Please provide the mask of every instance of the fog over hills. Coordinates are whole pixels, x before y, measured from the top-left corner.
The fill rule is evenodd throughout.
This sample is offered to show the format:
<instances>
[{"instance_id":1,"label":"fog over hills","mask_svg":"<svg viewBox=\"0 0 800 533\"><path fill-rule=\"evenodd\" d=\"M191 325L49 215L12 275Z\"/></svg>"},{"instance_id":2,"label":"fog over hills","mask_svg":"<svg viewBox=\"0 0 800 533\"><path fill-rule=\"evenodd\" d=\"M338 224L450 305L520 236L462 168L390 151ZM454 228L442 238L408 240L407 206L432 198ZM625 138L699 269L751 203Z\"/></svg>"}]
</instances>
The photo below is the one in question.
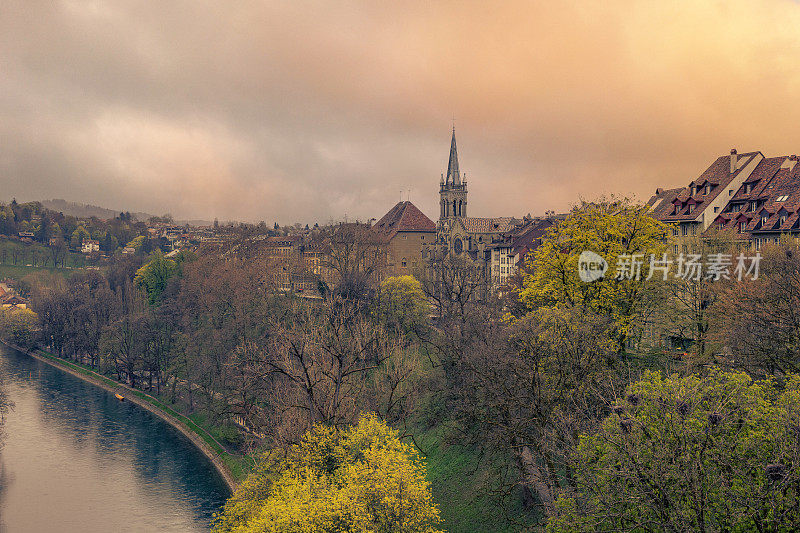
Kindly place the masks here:
<instances>
[{"instance_id":1,"label":"fog over hills","mask_svg":"<svg viewBox=\"0 0 800 533\"><path fill-rule=\"evenodd\" d=\"M40 202L45 208L80 218L92 217L93 216L102 219L112 219L125 209L116 210L89 204L83 204L62 199L40 200ZM211 225L212 221L202 220L177 220L176 218L175 222L182 225L187 224L196 226ZM131 215L136 219L140 221L146 221L155 215L143 212L132 212Z\"/></svg>"}]
</instances>

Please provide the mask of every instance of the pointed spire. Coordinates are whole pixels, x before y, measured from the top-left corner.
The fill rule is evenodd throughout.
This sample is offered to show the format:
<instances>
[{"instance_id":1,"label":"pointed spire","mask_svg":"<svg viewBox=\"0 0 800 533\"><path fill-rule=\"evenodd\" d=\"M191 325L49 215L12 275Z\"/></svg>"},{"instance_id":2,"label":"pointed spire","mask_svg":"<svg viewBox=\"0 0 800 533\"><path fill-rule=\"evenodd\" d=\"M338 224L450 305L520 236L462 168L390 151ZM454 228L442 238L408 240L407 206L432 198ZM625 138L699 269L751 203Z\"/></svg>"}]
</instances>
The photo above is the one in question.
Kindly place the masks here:
<instances>
[{"instance_id":1,"label":"pointed spire","mask_svg":"<svg viewBox=\"0 0 800 533\"><path fill-rule=\"evenodd\" d=\"M449 159L446 183L449 184L460 185L460 175L458 161L455 132L455 128L453 126Z\"/></svg>"}]
</instances>

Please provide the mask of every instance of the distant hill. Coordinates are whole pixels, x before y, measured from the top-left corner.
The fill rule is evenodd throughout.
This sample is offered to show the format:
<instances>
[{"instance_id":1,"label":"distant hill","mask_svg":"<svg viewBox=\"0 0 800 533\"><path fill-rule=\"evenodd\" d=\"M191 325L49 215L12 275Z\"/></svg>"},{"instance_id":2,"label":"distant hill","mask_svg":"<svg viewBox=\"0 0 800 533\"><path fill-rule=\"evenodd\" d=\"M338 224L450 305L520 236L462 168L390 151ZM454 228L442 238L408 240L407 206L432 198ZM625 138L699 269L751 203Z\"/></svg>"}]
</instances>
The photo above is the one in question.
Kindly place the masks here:
<instances>
[{"instance_id":1,"label":"distant hill","mask_svg":"<svg viewBox=\"0 0 800 533\"><path fill-rule=\"evenodd\" d=\"M100 219L112 219L120 214L124 210L114 210L94 205L82 204L61 199L48 200L40 201L43 207L51 210L80 218L96 217ZM202 220L180 220L176 219L175 222L180 225L203 226L208 226L212 225L212 221ZM132 212L131 215L137 220L145 222L154 215L142 212Z\"/></svg>"},{"instance_id":2,"label":"distant hill","mask_svg":"<svg viewBox=\"0 0 800 533\"><path fill-rule=\"evenodd\" d=\"M51 210L80 218L96 217L100 219L112 219L117 216L122 210L114 210L92 205L82 204L61 199L54 199L52 200L44 200L40 202L43 207ZM141 212L134 212L130 214L139 221L147 221L152 215Z\"/></svg>"}]
</instances>

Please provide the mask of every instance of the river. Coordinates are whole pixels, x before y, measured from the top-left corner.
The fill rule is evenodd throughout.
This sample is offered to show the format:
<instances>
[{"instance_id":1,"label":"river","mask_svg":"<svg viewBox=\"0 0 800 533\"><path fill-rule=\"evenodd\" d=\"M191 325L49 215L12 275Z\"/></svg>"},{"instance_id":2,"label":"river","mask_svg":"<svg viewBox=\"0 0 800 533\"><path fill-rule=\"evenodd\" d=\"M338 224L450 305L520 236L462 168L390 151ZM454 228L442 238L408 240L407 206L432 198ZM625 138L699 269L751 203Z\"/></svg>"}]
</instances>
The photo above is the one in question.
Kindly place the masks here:
<instances>
[{"instance_id":1,"label":"river","mask_svg":"<svg viewBox=\"0 0 800 533\"><path fill-rule=\"evenodd\" d=\"M112 394L24 354L0 344L0 385L15 406L6 416L0 444L0 533L77 532L208 532L213 513L218 512L228 495L228 489L206 458L176 430L148 412L128 402L120 402Z\"/></svg>"}]
</instances>

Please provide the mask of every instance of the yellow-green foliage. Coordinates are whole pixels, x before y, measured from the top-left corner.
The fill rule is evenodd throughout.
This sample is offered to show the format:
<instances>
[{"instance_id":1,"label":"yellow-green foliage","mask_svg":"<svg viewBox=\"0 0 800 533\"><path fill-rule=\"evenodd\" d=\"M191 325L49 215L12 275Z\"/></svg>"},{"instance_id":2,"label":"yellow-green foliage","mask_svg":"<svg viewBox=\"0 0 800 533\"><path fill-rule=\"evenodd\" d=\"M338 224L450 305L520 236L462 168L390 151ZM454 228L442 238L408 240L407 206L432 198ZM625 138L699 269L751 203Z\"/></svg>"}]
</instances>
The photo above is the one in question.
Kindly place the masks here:
<instances>
[{"instance_id":1,"label":"yellow-green foliage","mask_svg":"<svg viewBox=\"0 0 800 533\"><path fill-rule=\"evenodd\" d=\"M646 372L642 380L629 387L627 398L618 405L615 413L606 418L597 434L581 437L575 467L577 492L561 498L558 503L562 515L551 520L547 529L553 532L596 531L800 531L800 376L791 375L784 382L754 381L745 373L724 372L714 369L708 376L662 377L660 373Z\"/></svg>"},{"instance_id":2,"label":"yellow-green foliage","mask_svg":"<svg viewBox=\"0 0 800 533\"><path fill-rule=\"evenodd\" d=\"M379 314L384 321L391 325L395 325L407 330L416 328L425 323L430 310L426 297L418 280L410 275L388 277L380 285L379 297L377 301Z\"/></svg>"},{"instance_id":3,"label":"yellow-green foliage","mask_svg":"<svg viewBox=\"0 0 800 533\"><path fill-rule=\"evenodd\" d=\"M433 502L425 476L425 467L415 450L399 440L397 433L372 415L365 415L355 427L339 430L318 425L304 436L301 443L290 450L278 473L272 474L263 466L250 475L225 506L224 514L217 518L215 531L235 533L270 532L380 532L437 533L435 527L440 521L438 509Z\"/></svg>"},{"instance_id":4,"label":"yellow-green foliage","mask_svg":"<svg viewBox=\"0 0 800 533\"><path fill-rule=\"evenodd\" d=\"M611 198L583 204L574 208L568 218L552 228L541 244L527 260L531 273L525 276L520 297L529 309L545 306L575 306L612 317L619 333L624 337L635 315L636 305L646 281L651 253L660 261L666 247L665 242L668 226L651 217L647 206L637 204L629 200ZM578 278L579 256L584 250L595 252L608 262L609 268L603 279L586 284ZM615 268L618 256L623 255L643 254L643 263L640 280L617 279Z\"/></svg>"},{"instance_id":5,"label":"yellow-green foliage","mask_svg":"<svg viewBox=\"0 0 800 533\"><path fill-rule=\"evenodd\" d=\"M154 304L158 302L170 278L176 274L177 270L177 265L175 261L164 257L160 251L156 251L152 259L147 263L137 270L134 280L134 283L147 294L149 303Z\"/></svg>"},{"instance_id":6,"label":"yellow-green foliage","mask_svg":"<svg viewBox=\"0 0 800 533\"><path fill-rule=\"evenodd\" d=\"M142 235L136 237L128 243L127 243L126 247L133 248L137 253L144 244L146 240L146 237Z\"/></svg>"},{"instance_id":7,"label":"yellow-green foliage","mask_svg":"<svg viewBox=\"0 0 800 533\"><path fill-rule=\"evenodd\" d=\"M19 346L26 348L32 347L35 343L36 330L38 329L38 315L29 309L2 309L0 312L0 336L10 341Z\"/></svg>"}]
</instances>

